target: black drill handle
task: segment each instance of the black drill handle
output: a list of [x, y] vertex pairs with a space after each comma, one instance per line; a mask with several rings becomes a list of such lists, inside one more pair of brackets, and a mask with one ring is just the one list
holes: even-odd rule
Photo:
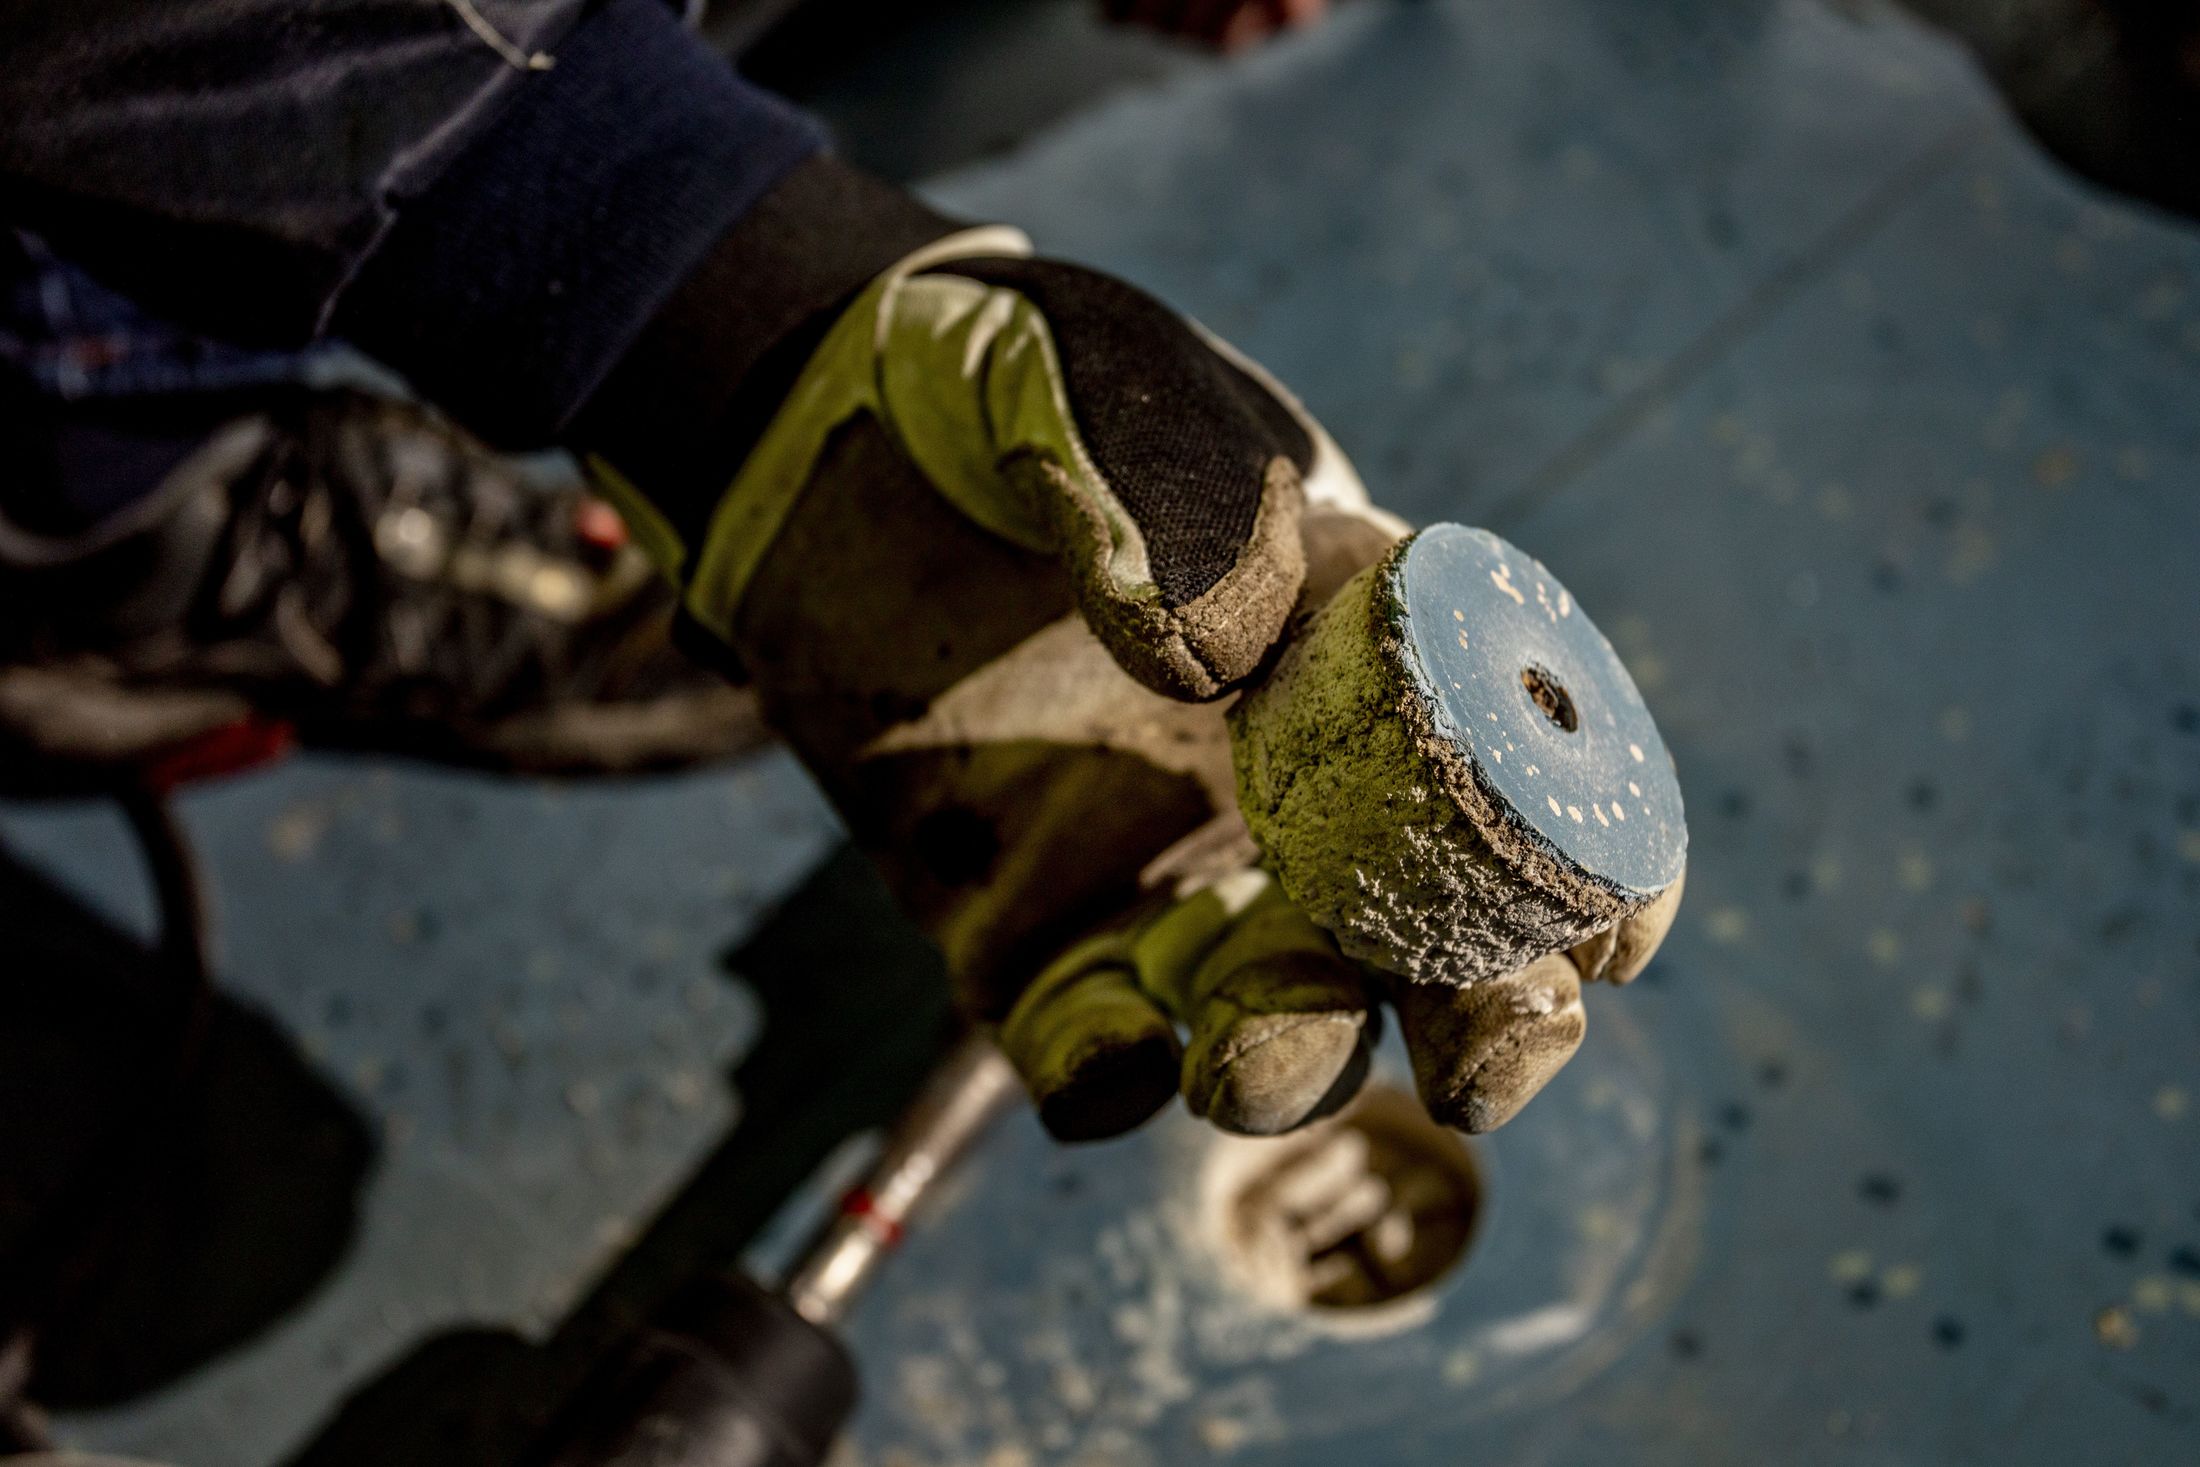
[[535, 1467], [814, 1467], [823, 1461], [857, 1397], [853, 1360], [825, 1326], [839, 1317], [895, 1244], [920, 1200], [1019, 1092], [1014, 1073], [988, 1038], [972, 1032], [954, 1046], [893, 1128], [878, 1158], [797, 1259], [784, 1291], [768, 1290], [740, 1273], [708, 1274], [623, 1344], [611, 1362], [586, 1383], [529, 1461]]
[[783, 1298], [738, 1274], [711, 1276], [684, 1294], [659, 1322], [633, 1336], [624, 1352], [576, 1400], [576, 1408], [553, 1429], [549, 1446], [538, 1459], [546, 1467], [818, 1467], [857, 1399], [856, 1377], [851, 1358], [833, 1337], [800, 1316]]

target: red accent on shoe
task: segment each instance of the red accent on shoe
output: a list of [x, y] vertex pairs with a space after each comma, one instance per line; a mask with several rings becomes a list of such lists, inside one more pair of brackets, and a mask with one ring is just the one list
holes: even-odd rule
[[187, 783], [226, 776], [272, 762], [288, 754], [298, 743], [295, 729], [290, 723], [251, 715], [239, 721], [201, 734], [161, 752], [144, 769], [145, 782], [156, 792], [165, 793]]
[[618, 550], [628, 542], [628, 531], [625, 522], [612, 505], [596, 497], [583, 497], [575, 504], [574, 525], [576, 533], [583, 542], [600, 551], [609, 552]]

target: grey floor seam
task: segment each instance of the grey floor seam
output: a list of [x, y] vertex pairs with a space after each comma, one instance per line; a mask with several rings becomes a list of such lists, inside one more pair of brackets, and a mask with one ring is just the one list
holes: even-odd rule
[[1861, 248], [1902, 209], [1993, 135], [1990, 115], [1984, 115], [1951, 129], [1797, 253], [1792, 260], [1763, 277], [1728, 311], [1719, 316], [1656, 371], [1617, 400], [1602, 415], [1530, 474], [1520, 488], [1485, 511], [1489, 523], [1501, 527], [1522, 521], [1580, 479], [1658, 411], [1674, 401], [1812, 285]]

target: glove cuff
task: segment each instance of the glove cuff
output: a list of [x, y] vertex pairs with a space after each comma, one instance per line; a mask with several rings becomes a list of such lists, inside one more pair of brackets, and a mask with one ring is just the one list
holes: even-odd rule
[[577, 416], [572, 437], [642, 489], [677, 541], [695, 544], [724, 491], [830, 327], [859, 293], [885, 270], [966, 227], [933, 211], [911, 194], [822, 154], [797, 166], [730, 228], [657, 314]]

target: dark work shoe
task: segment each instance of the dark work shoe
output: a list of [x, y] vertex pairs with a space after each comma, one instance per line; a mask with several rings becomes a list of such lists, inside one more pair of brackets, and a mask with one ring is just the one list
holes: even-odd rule
[[540, 485], [419, 407], [353, 394], [323, 394], [227, 424], [144, 498], [85, 533], [52, 538], [0, 519], [0, 792], [44, 795], [180, 776], [244, 762], [286, 742], [385, 752], [502, 771], [585, 774], [677, 767], [738, 754], [763, 740], [752, 699], [672, 646], [675, 598], [607, 506], [573, 483]]

